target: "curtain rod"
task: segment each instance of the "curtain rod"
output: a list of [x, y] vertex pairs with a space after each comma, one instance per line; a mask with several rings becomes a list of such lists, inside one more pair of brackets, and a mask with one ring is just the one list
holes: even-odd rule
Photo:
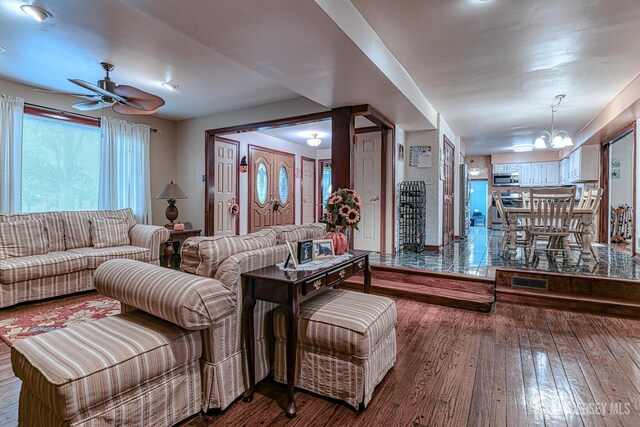
[[[85, 118], [98, 121], [100, 120], [100, 118], [93, 116], [77, 113], [49, 107], [39, 105], [25, 102], [24, 105], [28, 106], [42, 109], [63, 115], [76, 116], [76, 117]], [[150, 128], [150, 133], [158, 133], [158, 129]]]

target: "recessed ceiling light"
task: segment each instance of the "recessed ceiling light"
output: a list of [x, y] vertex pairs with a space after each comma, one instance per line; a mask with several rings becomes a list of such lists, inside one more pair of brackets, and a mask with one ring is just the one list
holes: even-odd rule
[[166, 89], [175, 90], [180, 87], [179, 86], [179, 85], [173, 83], [167, 82], [165, 82], [160, 85]]
[[532, 151], [534, 147], [532, 145], [528, 144], [525, 144], [521, 145], [516, 145], [513, 147], [513, 151], [516, 152], [527, 152]]
[[42, 22], [53, 15], [50, 12], [43, 8], [39, 6], [33, 5], [22, 5], [21, 10], [26, 14], [30, 16], [38, 22]]

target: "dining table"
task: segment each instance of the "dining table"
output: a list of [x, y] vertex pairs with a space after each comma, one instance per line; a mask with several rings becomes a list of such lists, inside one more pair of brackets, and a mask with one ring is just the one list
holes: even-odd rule
[[[595, 211], [592, 209], [582, 209], [574, 208], [572, 214], [572, 219], [579, 220], [582, 244], [581, 251], [582, 260], [586, 263], [592, 261], [592, 251], [591, 253], [592, 237], [594, 232], [593, 225], [595, 217]], [[509, 254], [510, 260], [515, 260], [517, 253], [517, 229], [518, 219], [531, 218], [531, 209], [524, 207], [508, 207], [506, 210], [510, 233], [509, 240]]]

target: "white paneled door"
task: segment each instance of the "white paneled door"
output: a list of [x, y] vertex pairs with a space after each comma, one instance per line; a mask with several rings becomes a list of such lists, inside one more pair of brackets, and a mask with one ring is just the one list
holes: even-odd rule
[[234, 235], [237, 233], [237, 221], [235, 216], [230, 214], [230, 208], [233, 203], [238, 203], [237, 186], [237, 166], [238, 144], [235, 142], [229, 142], [217, 139], [216, 138], [215, 145], [214, 207], [214, 221], [215, 225], [214, 232], [215, 236]]
[[381, 178], [382, 172], [381, 167], [382, 149], [381, 131], [356, 135], [355, 171], [355, 190], [362, 200], [361, 217], [359, 228], [354, 235], [354, 249], [381, 251], [381, 219], [382, 215], [381, 198]]
[[315, 160], [302, 157], [302, 183], [301, 187], [302, 195], [302, 222], [303, 224], [315, 222]]

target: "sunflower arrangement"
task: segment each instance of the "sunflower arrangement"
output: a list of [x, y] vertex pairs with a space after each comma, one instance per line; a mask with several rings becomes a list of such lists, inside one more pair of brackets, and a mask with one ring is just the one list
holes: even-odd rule
[[326, 227], [326, 231], [338, 231], [347, 227], [357, 230], [360, 219], [361, 211], [361, 200], [354, 190], [350, 189], [346, 189], [338, 188], [329, 198], [324, 212], [327, 223]]

